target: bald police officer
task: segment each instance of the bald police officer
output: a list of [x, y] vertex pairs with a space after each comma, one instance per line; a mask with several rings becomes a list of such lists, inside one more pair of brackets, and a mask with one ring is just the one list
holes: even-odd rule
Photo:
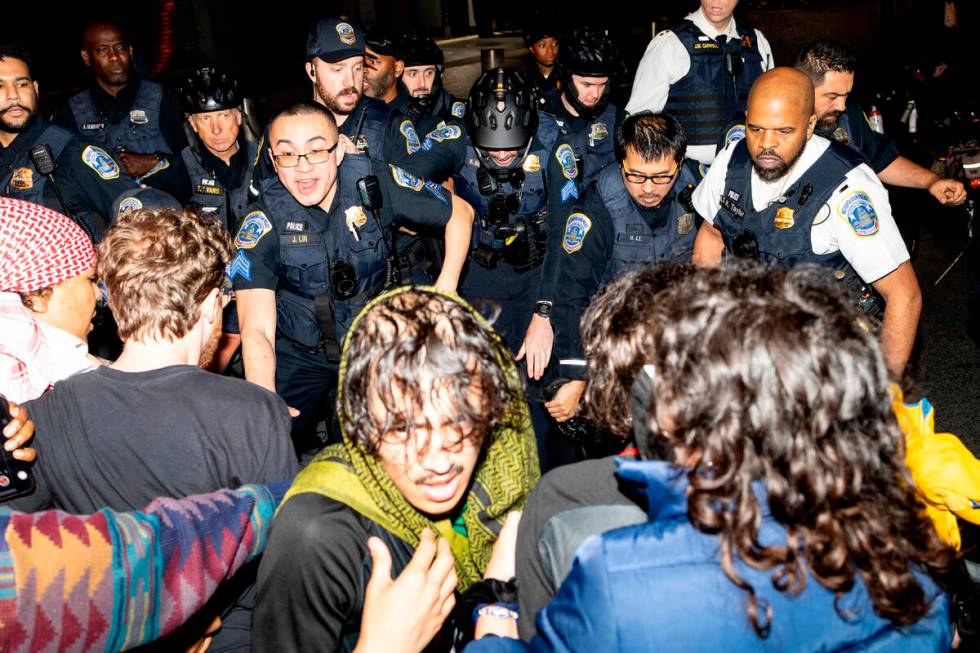
[[722, 151], [693, 196], [695, 208], [704, 219], [695, 243], [694, 263], [707, 266], [718, 265], [723, 257], [748, 259], [785, 268], [812, 263], [840, 282], [851, 297], [873, 315], [880, 313], [874, 292], [885, 298], [881, 336], [886, 362], [894, 375], [901, 376], [910, 355], [921, 308], [921, 294], [907, 250], [893, 219], [885, 188], [857, 151], [814, 134], [816, 123], [813, 85], [805, 74], [791, 68], [776, 68], [761, 75], [749, 94], [745, 139], [731, 144]]

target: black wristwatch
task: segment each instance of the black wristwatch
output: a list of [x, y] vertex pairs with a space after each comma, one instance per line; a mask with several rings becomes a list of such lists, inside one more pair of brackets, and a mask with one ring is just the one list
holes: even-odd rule
[[535, 310], [535, 314], [543, 318], [551, 320], [550, 319], [552, 311], [552, 304], [549, 302], [540, 301], [536, 303]]

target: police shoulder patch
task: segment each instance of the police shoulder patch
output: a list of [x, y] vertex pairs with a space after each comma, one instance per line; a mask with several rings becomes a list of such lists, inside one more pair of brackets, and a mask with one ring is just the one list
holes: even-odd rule
[[120, 168], [113, 158], [102, 148], [92, 145], [87, 145], [82, 152], [82, 161], [95, 172], [104, 180], [117, 179], [120, 175]]
[[420, 140], [414, 125], [410, 120], [406, 119], [401, 122], [399, 129], [405, 140], [407, 154], [413, 154], [419, 151], [421, 145]]
[[592, 224], [591, 220], [584, 213], [578, 212], [574, 212], [568, 216], [563, 241], [563, 248], [566, 253], [571, 254], [577, 252], [582, 248], [586, 236], [591, 228]]
[[393, 178], [396, 184], [402, 187], [417, 191], [421, 191], [424, 186], [425, 182], [421, 179], [399, 167], [389, 164]]
[[741, 124], [736, 124], [727, 131], [725, 137], [725, 145], [726, 147], [732, 143], [739, 141], [745, 138], [745, 125]]
[[446, 190], [440, 185], [432, 181], [425, 181], [424, 184], [425, 189], [437, 199], [445, 205], [449, 205], [450, 199]]
[[120, 202], [118, 207], [117, 214], [120, 215], [130, 212], [134, 212], [143, 208], [142, 202], [136, 197], [127, 197]]
[[848, 221], [855, 234], [861, 237], [867, 237], [875, 235], [879, 229], [879, 224], [876, 212], [869, 196], [866, 192], [858, 190], [852, 192], [842, 200], [838, 206], [838, 213]]
[[240, 249], [253, 249], [265, 235], [272, 230], [272, 224], [264, 213], [260, 209], [247, 214], [243, 220], [240, 228], [234, 240], [235, 246]]
[[578, 177], [578, 171], [573, 148], [568, 144], [561, 144], [557, 149], [555, 155], [557, 160], [562, 168], [562, 173], [565, 178], [570, 180]]
[[457, 101], [452, 104], [451, 111], [452, 115], [458, 118], [462, 119], [465, 115], [466, 107], [465, 102]]
[[440, 121], [435, 128], [426, 135], [426, 140], [441, 142], [447, 140], [455, 140], [461, 137], [462, 133], [462, 129], [457, 125], [447, 125], [444, 121]]

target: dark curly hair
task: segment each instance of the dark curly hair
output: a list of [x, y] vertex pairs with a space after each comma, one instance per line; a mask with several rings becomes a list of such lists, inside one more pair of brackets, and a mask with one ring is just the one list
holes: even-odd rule
[[852, 52], [840, 42], [827, 38], [823, 38], [804, 43], [798, 52], [794, 67], [808, 75], [815, 86], [822, 84], [827, 72], [831, 71], [845, 73], [854, 73], [856, 65], [856, 58]]
[[[913, 570], [921, 570], [942, 584], [955, 558], [925, 515], [904, 462], [904, 440], [891, 406], [889, 378], [878, 342], [850, 301], [821, 272], [801, 267], [788, 272], [749, 267], [694, 271], [651, 299], [647, 363], [653, 366], [649, 432], [667, 434], [672, 443], [695, 453], [687, 469], [689, 519], [699, 530], [719, 536], [723, 573], [748, 594], [748, 615], [759, 637], [768, 635], [773, 608], [757, 599], [754, 588], [735, 572], [735, 556], [757, 570], [772, 570], [772, 586], [793, 596], [804, 589], [809, 575], [836, 595], [839, 614], [841, 600], [860, 575], [878, 615], [901, 627], [915, 622], [927, 612], [927, 597]], [[752, 489], [755, 482], [764, 483], [772, 516], [786, 528], [786, 546], [764, 546], [758, 538], [763, 509]]]
[[[477, 317], [473, 311], [458, 301], [434, 292], [414, 289], [387, 297], [366, 311], [348, 334], [344, 360], [342, 400], [338, 408], [342, 422], [351, 426], [347, 431], [368, 453], [375, 453], [383, 437], [394, 432], [412, 433], [421, 407], [440, 393], [440, 412], [465, 429], [462, 435], [479, 443], [498, 426], [521, 418], [511, 409], [521, 401], [513, 384], [508, 383], [498, 356], [506, 350], [498, 335]], [[377, 413], [371, 410], [371, 397], [376, 397], [384, 408], [384, 418], [379, 420]]]
[[32, 54], [26, 47], [19, 43], [13, 42], [0, 42], [0, 62], [9, 58], [17, 59], [24, 62], [30, 72], [32, 66]]
[[607, 429], [612, 436], [624, 440], [631, 440], [633, 436], [633, 413], [622, 409], [630, 404], [629, 397], [631, 387], [652, 348], [652, 333], [656, 326], [651, 309], [655, 304], [655, 295], [686, 277], [694, 268], [688, 264], [665, 262], [627, 273], [611, 281], [592, 302], [583, 315], [581, 329], [581, 340], [588, 365], [588, 383], [585, 394], [585, 405], [588, 418]]

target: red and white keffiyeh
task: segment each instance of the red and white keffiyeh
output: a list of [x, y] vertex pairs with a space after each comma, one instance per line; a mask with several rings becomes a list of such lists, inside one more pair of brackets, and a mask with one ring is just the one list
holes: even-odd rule
[[83, 230], [69, 218], [55, 211], [29, 202], [8, 198], [0, 198], [0, 291], [19, 292], [30, 292], [53, 286], [94, 267], [96, 263], [95, 253], [91, 242]]

